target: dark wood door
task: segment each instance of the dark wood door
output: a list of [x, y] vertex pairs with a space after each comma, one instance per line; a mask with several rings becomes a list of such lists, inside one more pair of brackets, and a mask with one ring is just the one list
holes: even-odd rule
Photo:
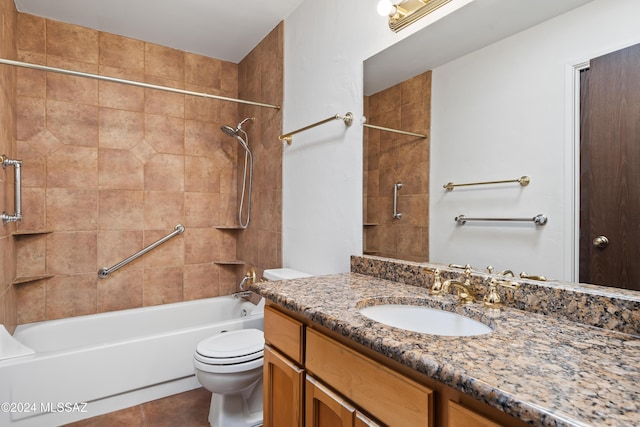
[[581, 84], [581, 146], [580, 281], [624, 288], [640, 290], [640, 80], [640, 44], [590, 60], [590, 69], [582, 73]]

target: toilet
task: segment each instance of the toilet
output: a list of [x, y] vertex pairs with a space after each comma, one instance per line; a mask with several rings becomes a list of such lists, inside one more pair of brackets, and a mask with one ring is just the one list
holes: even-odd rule
[[[258, 329], [244, 329], [235, 331], [221, 333], [204, 339], [197, 344], [193, 358], [196, 377], [203, 387], [212, 392], [212, 396], [208, 420], [211, 427], [252, 427], [261, 426], [263, 421], [263, 402], [262, 375], [264, 351], [264, 333]], [[307, 277], [311, 275], [287, 268], [264, 270], [263, 277], [270, 281]], [[262, 311], [264, 306], [263, 298], [254, 311]]]

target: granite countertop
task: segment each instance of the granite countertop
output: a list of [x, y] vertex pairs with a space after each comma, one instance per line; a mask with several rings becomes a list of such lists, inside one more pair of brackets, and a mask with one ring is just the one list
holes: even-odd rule
[[[498, 310], [487, 310], [480, 304], [460, 307], [454, 295], [439, 297], [430, 296], [428, 289], [356, 273], [341, 274], [273, 282], [252, 283], [250, 289], [271, 301], [445, 384], [533, 425], [542, 426], [640, 426], [640, 337], [595, 327], [508, 307]], [[408, 303], [430, 306], [460, 313], [481, 321], [495, 329], [491, 334], [468, 337], [446, 337], [410, 332], [383, 325], [360, 315], [358, 310], [362, 305], [385, 303]]]

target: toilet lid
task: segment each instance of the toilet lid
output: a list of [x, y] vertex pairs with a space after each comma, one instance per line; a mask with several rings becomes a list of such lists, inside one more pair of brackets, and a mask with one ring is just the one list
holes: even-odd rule
[[223, 364], [228, 363], [241, 362], [239, 359], [248, 360], [263, 356], [264, 347], [264, 335], [263, 331], [256, 329], [245, 329], [229, 332], [225, 332], [203, 340], [197, 345], [196, 350], [198, 354], [207, 358], [210, 362]]

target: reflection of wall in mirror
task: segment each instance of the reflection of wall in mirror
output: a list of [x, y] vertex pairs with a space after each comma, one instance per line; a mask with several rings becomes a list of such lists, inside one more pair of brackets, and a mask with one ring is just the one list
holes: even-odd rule
[[[428, 206], [429, 170], [429, 139], [405, 135], [367, 128], [364, 132], [364, 226], [363, 245], [364, 253], [415, 261], [426, 261], [428, 257], [428, 233], [429, 217]], [[368, 123], [388, 128], [427, 134], [430, 127], [431, 85], [431, 71], [420, 75], [364, 98], [364, 112]], [[393, 189], [396, 182], [402, 182], [402, 188], [398, 191], [397, 208], [403, 215], [399, 218], [393, 218]]]
[[[501, 270], [506, 268], [561, 280], [575, 280], [577, 261], [575, 222], [574, 189], [577, 179], [573, 171], [574, 163], [572, 72], [573, 66], [605, 53], [640, 41], [640, 28], [635, 17], [640, 16], [640, 2], [627, 0], [618, 2], [596, 1], [437, 68], [433, 70], [431, 147], [430, 260], [434, 262], [469, 264], [479, 268], [490, 264]], [[550, 219], [545, 227], [488, 224], [471, 227], [456, 225], [453, 218], [461, 214], [480, 216], [533, 216], [544, 212]], [[514, 178], [528, 174], [532, 180], [529, 186], [508, 185], [446, 192], [441, 186], [448, 182], [468, 182]]]

